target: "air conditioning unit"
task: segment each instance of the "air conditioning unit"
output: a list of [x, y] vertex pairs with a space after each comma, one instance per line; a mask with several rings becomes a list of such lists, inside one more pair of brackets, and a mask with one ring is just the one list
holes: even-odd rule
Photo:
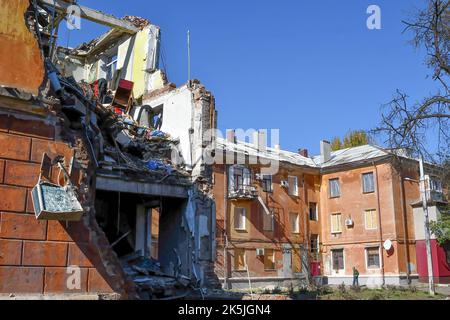
[[257, 248], [256, 251], [256, 255], [259, 256], [264, 256], [264, 248]]
[[289, 188], [289, 184], [288, 181], [284, 180], [283, 179], [280, 183], [281, 187], [285, 188]]
[[354, 221], [350, 218], [345, 220], [345, 225], [348, 226], [352, 226], [354, 225]]

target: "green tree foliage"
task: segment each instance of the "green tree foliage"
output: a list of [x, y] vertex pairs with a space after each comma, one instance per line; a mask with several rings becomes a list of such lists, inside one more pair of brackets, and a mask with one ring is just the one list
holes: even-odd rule
[[334, 137], [331, 143], [331, 145], [332, 151], [336, 151], [342, 149], [343, 147], [343, 145], [340, 138], [338, 137]]
[[332, 140], [331, 145], [332, 150], [334, 151], [342, 149], [347, 148], [355, 147], [368, 144], [369, 143], [369, 139], [367, 134], [366, 131], [362, 130], [352, 130], [354, 131], [349, 131], [345, 136], [342, 143], [341, 138], [337, 137], [336, 137]]
[[430, 231], [434, 234], [436, 235], [436, 239], [438, 243], [442, 246], [450, 242], [450, 206], [446, 206], [448, 207], [440, 208], [441, 214], [441, 218], [437, 221], [431, 221], [430, 224]]

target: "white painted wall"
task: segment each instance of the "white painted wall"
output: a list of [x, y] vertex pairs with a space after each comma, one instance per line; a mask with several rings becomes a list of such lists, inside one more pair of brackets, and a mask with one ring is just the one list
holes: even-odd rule
[[193, 105], [191, 92], [185, 85], [167, 94], [152, 100], [147, 100], [142, 104], [147, 104], [154, 108], [163, 104], [163, 114], [161, 131], [170, 134], [172, 138], [180, 138], [180, 149], [187, 169], [191, 169], [193, 164], [191, 156], [191, 147], [190, 134], [189, 132], [192, 127], [193, 119]]
[[[415, 234], [415, 240], [424, 240], [425, 238], [425, 225], [424, 227], [425, 219], [424, 212], [422, 207], [415, 207], [417, 208], [413, 208], [414, 222]], [[440, 214], [439, 209], [435, 206], [429, 206], [428, 209], [429, 217], [429, 221], [437, 221], [440, 216]], [[431, 239], [435, 239], [436, 238], [434, 234], [431, 234]]]

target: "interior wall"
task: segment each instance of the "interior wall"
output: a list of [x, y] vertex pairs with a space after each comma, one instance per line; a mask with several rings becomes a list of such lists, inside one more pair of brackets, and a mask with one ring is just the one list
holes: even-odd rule
[[181, 274], [188, 276], [190, 275], [191, 265], [190, 267], [191, 261], [190, 253], [192, 250], [189, 245], [189, 239], [187, 230], [183, 227], [184, 223], [183, 215], [186, 208], [187, 202], [185, 199], [174, 199], [166, 198], [162, 200], [162, 210], [159, 222], [159, 236], [158, 243], [159, 261], [164, 272], [170, 274], [175, 275], [177, 268]]

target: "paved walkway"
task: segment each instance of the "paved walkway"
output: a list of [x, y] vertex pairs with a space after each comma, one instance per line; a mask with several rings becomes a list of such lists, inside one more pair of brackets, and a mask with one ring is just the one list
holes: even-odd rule
[[[435, 291], [440, 294], [450, 296], [450, 284], [436, 284], [435, 287]], [[417, 288], [424, 291], [428, 291], [428, 284], [424, 284], [422, 283], [417, 285]]]

